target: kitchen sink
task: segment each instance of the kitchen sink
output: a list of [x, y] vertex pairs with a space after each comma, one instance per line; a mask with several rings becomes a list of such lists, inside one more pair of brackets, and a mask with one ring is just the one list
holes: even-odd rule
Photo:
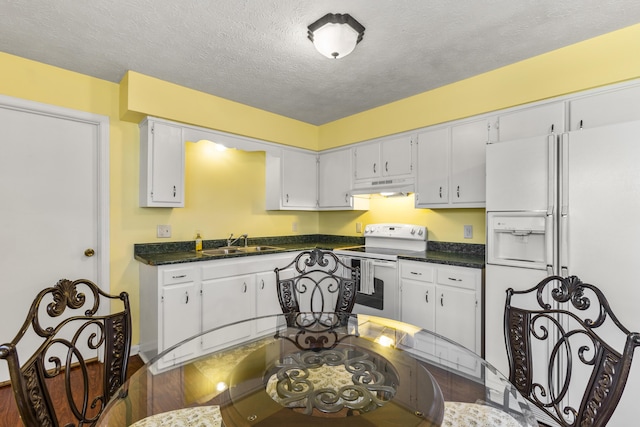
[[238, 247], [239, 250], [245, 252], [255, 252], [270, 251], [281, 250], [282, 248], [271, 246], [248, 246], [246, 247]]
[[222, 247], [220, 248], [208, 249], [201, 251], [205, 255], [216, 256], [237, 253], [241, 252], [238, 247]]
[[222, 247], [210, 249], [203, 250], [202, 253], [203, 255], [214, 256], [218, 256], [231, 254], [242, 253], [256, 252], [273, 251], [282, 249], [282, 248], [271, 246], [251, 246], [241, 247], [231, 246], [229, 247]]

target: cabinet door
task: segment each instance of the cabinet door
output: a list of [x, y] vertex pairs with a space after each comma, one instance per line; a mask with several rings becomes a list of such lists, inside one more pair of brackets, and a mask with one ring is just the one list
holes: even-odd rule
[[140, 205], [148, 207], [184, 207], [184, 181], [185, 149], [182, 131], [180, 127], [160, 122], [149, 121], [146, 125], [141, 127], [141, 172]]
[[416, 207], [447, 204], [449, 200], [448, 191], [449, 167], [449, 128], [442, 128], [436, 130], [420, 133], [418, 136], [418, 159], [415, 204], [416, 202]]
[[288, 150], [282, 150], [282, 203], [283, 207], [292, 208], [317, 208], [317, 154], [298, 151]]
[[589, 96], [581, 97], [570, 102], [570, 130], [588, 129], [596, 127], [605, 126], [617, 123], [640, 120], [640, 86], [633, 86]]
[[[162, 342], [159, 351], [163, 351], [173, 345], [178, 343], [187, 338], [200, 332], [200, 325], [198, 303], [196, 290], [196, 286], [194, 282], [189, 282], [175, 285], [167, 286], [162, 287], [162, 313], [161, 317], [162, 321]], [[163, 358], [163, 362], [167, 362], [182, 358], [196, 352], [198, 344], [194, 341], [177, 349]]]
[[475, 291], [471, 290], [440, 285], [436, 285], [436, 328], [436, 332], [464, 346], [472, 351], [476, 351], [476, 345], [477, 341], [476, 332], [476, 315], [478, 308], [476, 302], [476, 295]]
[[485, 149], [488, 138], [488, 120], [482, 120], [452, 127], [451, 144], [452, 167], [451, 172], [451, 203], [456, 204], [475, 204], [481, 206], [485, 201]]
[[[256, 316], [258, 317], [282, 313], [277, 293], [276, 284], [276, 277], [275, 273], [274, 270], [263, 272], [256, 274]], [[277, 325], [276, 319], [262, 319], [256, 321], [256, 331], [257, 335], [261, 335], [265, 333], [273, 331]]]
[[431, 283], [402, 279], [401, 287], [402, 291], [401, 298], [402, 309], [401, 316], [402, 321], [422, 328], [431, 331], [435, 331], [436, 326], [435, 321], [435, 302], [436, 296], [435, 289], [435, 285]]
[[565, 102], [556, 102], [523, 109], [510, 113], [502, 115], [498, 117], [498, 127], [499, 141], [508, 141], [526, 138], [549, 135], [553, 132], [560, 135], [564, 130]]
[[408, 175], [413, 172], [413, 142], [411, 136], [404, 136], [402, 137], [381, 141], [381, 156], [382, 160], [381, 165], [382, 176], [389, 176]]
[[381, 175], [380, 158], [380, 143], [369, 143], [367, 144], [361, 144], [354, 148], [355, 166], [355, 179], [364, 179], [377, 177]]
[[349, 209], [352, 205], [352, 197], [348, 194], [351, 189], [352, 165], [351, 149], [323, 153], [319, 154], [318, 172], [319, 204], [321, 208], [341, 207]]
[[[203, 331], [253, 317], [255, 312], [255, 274], [209, 280], [202, 282], [202, 325]], [[250, 337], [252, 332], [250, 323], [244, 323], [232, 327], [224, 328], [224, 331], [214, 331], [202, 336], [202, 350], [221, 348]]]

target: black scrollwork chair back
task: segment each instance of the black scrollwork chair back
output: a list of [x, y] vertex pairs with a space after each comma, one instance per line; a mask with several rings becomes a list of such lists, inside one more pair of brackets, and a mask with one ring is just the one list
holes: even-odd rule
[[294, 314], [304, 312], [333, 312], [346, 314], [341, 321], [346, 322], [353, 308], [360, 275], [359, 267], [353, 268], [343, 263], [333, 252], [316, 249], [301, 252], [291, 263], [284, 267], [275, 269], [279, 302], [284, 314]]
[[[117, 296], [108, 295], [88, 279], [72, 281], [63, 279], [54, 286], [42, 290], [33, 301], [26, 320], [13, 341], [0, 345], [0, 357], [8, 362], [9, 371], [13, 392], [22, 421], [27, 427], [44, 426], [93, 426], [107, 402], [125, 381], [131, 342], [131, 322], [128, 295], [124, 292]], [[102, 375], [95, 375], [88, 363], [100, 355], [103, 359], [100, 365]], [[59, 419], [61, 405], [68, 406], [64, 413], [72, 413], [75, 419]], [[91, 381], [101, 381], [103, 386], [91, 388], [99, 394], [93, 396], [89, 385]], [[24, 362], [20, 361], [18, 348], [22, 352], [28, 350], [30, 355]], [[21, 339], [29, 335], [29, 343], [37, 339], [37, 348], [33, 351], [33, 344], [25, 344]], [[50, 392], [52, 381], [57, 382], [57, 395]], [[59, 385], [63, 375], [65, 397], [59, 395], [63, 390]]]
[[640, 344], [640, 334], [630, 332], [621, 324], [613, 313], [603, 293], [595, 286], [581, 282], [579, 278], [572, 276], [565, 278], [551, 275], [536, 286], [525, 291], [516, 291], [508, 288], [505, 312], [505, 336], [510, 369], [510, 380], [525, 397], [543, 412], [537, 417], [546, 424], [558, 424], [565, 427], [584, 426], [600, 427], [605, 426], [615, 410], [627, 381], [635, 348]]

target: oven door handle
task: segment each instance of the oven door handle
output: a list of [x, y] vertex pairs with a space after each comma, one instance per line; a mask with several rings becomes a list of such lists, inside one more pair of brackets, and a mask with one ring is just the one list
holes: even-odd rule
[[397, 263], [396, 261], [376, 260], [372, 260], [372, 264], [371, 265], [375, 267], [398, 268], [397, 267]]

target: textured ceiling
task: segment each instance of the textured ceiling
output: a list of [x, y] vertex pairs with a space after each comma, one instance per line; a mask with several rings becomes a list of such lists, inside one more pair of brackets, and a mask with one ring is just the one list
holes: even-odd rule
[[[325, 123], [640, 22], [640, 0], [240, 0], [99, 0], [0, 0], [0, 50], [9, 53], [118, 83], [127, 69], [313, 124]], [[350, 14], [366, 27], [364, 38], [351, 55], [339, 60], [331, 60], [320, 55], [306, 37], [306, 26], [328, 12]]]

